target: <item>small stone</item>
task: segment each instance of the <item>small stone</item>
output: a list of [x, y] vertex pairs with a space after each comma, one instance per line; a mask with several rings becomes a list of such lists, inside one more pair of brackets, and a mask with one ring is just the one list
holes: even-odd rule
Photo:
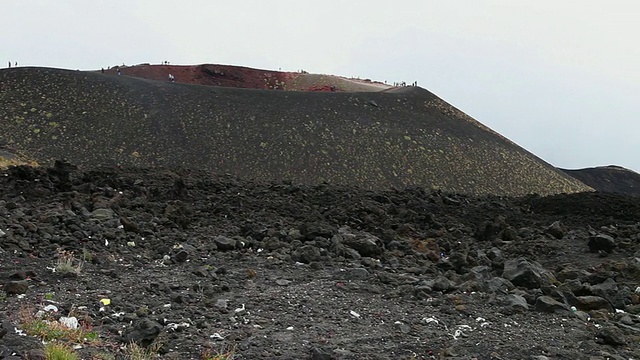
[[603, 251], [607, 253], [611, 253], [616, 246], [614, 239], [608, 235], [601, 234], [599, 235], [593, 236], [589, 238], [588, 245], [590, 252], [595, 253], [600, 252], [598, 251]]
[[308, 264], [314, 261], [318, 261], [321, 256], [319, 249], [317, 247], [310, 245], [305, 245], [293, 251], [292, 258], [293, 260], [299, 262]]
[[280, 286], [285, 286], [289, 285], [292, 281], [284, 279], [278, 279], [277, 281], [276, 279], [276, 284]]
[[640, 304], [633, 304], [635, 305], [630, 305], [625, 307], [625, 311], [631, 314], [633, 314], [640, 315]]
[[218, 236], [214, 238], [214, 242], [219, 250], [223, 251], [227, 251], [236, 249], [237, 243], [237, 241], [231, 238], [224, 236]]
[[6, 235], [6, 233], [4, 231], [0, 230], [0, 237], [2, 237]]
[[207, 266], [197, 266], [192, 272], [194, 275], [202, 277], [207, 277], [211, 275]]
[[91, 217], [97, 220], [109, 220], [113, 218], [114, 218], [114, 211], [110, 209], [104, 208], [94, 210], [91, 214]]
[[572, 310], [572, 312], [576, 318], [580, 319], [581, 321], [586, 322], [590, 320], [590, 315], [587, 313], [586, 312], [577, 310], [575, 311]]
[[222, 310], [226, 310], [228, 306], [228, 300], [226, 299], [218, 299], [215, 304], [214, 306], [219, 309]]
[[525, 287], [529, 289], [533, 289], [541, 287], [543, 285], [548, 285], [551, 281], [555, 279], [551, 273], [546, 270], [537, 262], [530, 262], [523, 258], [519, 258], [517, 259], [505, 261], [502, 277], [510, 281], [514, 284], [512, 285]]
[[27, 352], [27, 354], [26, 358], [30, 360], [47, 360], [47, 356], [43, 349], [32, 349]]
[[626, 340], [625, 340], [623, 332], [619, 328], [612, 326], [606, 326], [598, 330], [596, 334], [597, 341], [603, 344], [611, 345], [615, 346], [622, 345], [626, 344]]
[[121, 217], [120, 220], [121, 225], [122, 225], [124, 230], [128, 232], [140, 233], [140, 230], [138, 225], [133, 221], [126, 217]]
[[440, 276], [433, 280], [431, 284], [430, 284], [432, 289], [436, 291], [447, 291], [454, 288], [455, 286], [453, 282], [441, 274]]
[[561, 222], [559, 221], [555, 221], [555, 222], [545, 229], [545, 232], [550, 235], [557, 239], [562, 239], [564, 236], [564, 230]]
[[397, 329], [404, 334], [407, 334], [411, 332], [411, 327], [407, 324], [403, 322], [396, 322], [395, 324]]
[[5, 292], [9, 295], [13, 295], [24, 294], [27, 292], [28, 288], [28, 281], [24, 280], [20, 281], [10, 281], [6, 283], [5, 282], [4, 288]]
[[344, 357], [353, 357], [354, 355], [354, 353], [348, 350], [339, 348], [333, 350], [333, 355], [337, 357], [337, 358]]
[[528, 310], [529, 306], [526, 300], [523, 296], [515, 294], [511, 294], [507, 296], [506, 300], [507, 306], [516, 312], [525, 312]]
[[630, 326], [635, 324], [633, 320], [629, 314], [624, 314], [620, 317], [619, 322], [626, 325], [630, 325]]
[[123, 336], [123, 342], [128, 343], [134, 342], [140, 345], [145, 347], [150, 345], [160, 333], [163, 327], [158, 323], [152, 320], [144, 318], [139, 320], [134, 323], [132, 327], [124, 331]]
[[551, 313], [561, 311], [569, 311], [569, 308], [564, 304], [548, 296], [541, 296], [536, 299], [535, 309], [539, 311]]
[[606, 310], [613, 313], [614, 310], [611, 304], [605, 299], [601, 297], [597, 296], [578, 296], [576, 298], [577, 302], [576, 307], [581, 310], [586, 311], [602, 309]]
[[175, 261], [178, 262], [184, 262], [188, 259], [189, 255], [189, 254], [186, 250], [182, 249], [180, 249], [174, 256]]
[[343, 244], [355, 250], [362, 256], [373, 257], [382, 253], [382, 241], [378, 238], [370, 234], [366, 233], [356, 235], [354, 234], [348, 234], [344, 233], [346, 234], [342, 234], [343, 240]]
[[332, 356], [331, 351], [323, 348], [317, 347], [313, 347], [311, 350], [311, 360], [331, 360]]
[[368, 278], [370, 274], [368, 270], [364, 268], [350, 268], [345, 270], [345, 278], [351, 280], [360, 279], [364, 279]]
[[500, 277], [495, 277], [485, 282], [487, 292], [494, 293], [506, 293], [509, 291], [514, 289], [515, 287], [510, 281]]

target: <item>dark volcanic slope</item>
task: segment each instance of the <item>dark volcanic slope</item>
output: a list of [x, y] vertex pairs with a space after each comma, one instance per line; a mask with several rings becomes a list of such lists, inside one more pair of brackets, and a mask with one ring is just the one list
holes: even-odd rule
[[574, 177], [584, 183], [598, 191], [623, 194], [636, 196], [640, 195], [640, 174], [625, 168], [617, 166], [600, 167], [571, 170], [561, 169], [567, 174]]
[[0, 71], [0, 118], [2, 125], [0, 147], [45, 164], [56, 158], [64, 158], [79, 165], [99, 164], [113, 165], [198, 167], [241, 177], [268, 180], [288, 179], [305, 183], [328, 182], [359, 185], [368, 188], [382, 188], [418, 185], [462, 193], [515, 195], [531, 193], [547, 194], [586, 191], [590, 188], [563, 173], [477, 122], [424, 89], [404, 88], [394, 92], [362, 93], [309, 93], [238, 89], [180, 84], [104, 74], [40, 68], [19, 68]]

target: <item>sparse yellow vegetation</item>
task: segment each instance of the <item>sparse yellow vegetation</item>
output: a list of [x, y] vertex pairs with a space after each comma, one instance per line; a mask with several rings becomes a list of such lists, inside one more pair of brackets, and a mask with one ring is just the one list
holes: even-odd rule
[[234, 347], [229, 347], [223, 350], [215, 352], [209, 350], [205, 351], [202, 355], [202, 360], [233, 360], [235, 357], [235, 347], [233, 346]]
[[62, 274], [79, 274], [83, 266], [83, 262], [75, 259], [74, 253], [70, 251], [58, 250], [58, 258], [56, 262], [55, 271]]
[[39, 166], [38, 162], [28, 160], [24, 160], [17, 158], [8, 158], [0, 156], [0, 169], [5, 169], [11, 166], [18, 166], [22, 165], [33, 166]]
[[79, 359], [77, 353], [68, 345], [56, 342], [50, 342], [45, 345], [44, 350], [47, 360], [75, 360]]
[[162, 347], [162, 343], [158, 342], [153, 343], [146, 348], [132, 342], [126, 345], [124, 349], [125, 353], [125, 359], [130, 360], [147, 360], [159, 358], [158, 351]]
[[50, 313], [35, 312], [34, 308], [28, 307], [24, 307], [19, 310], [18, 316], [22, 329], [29, 335], [37, 337], [44, 341], [65, 341], [77, 344], [94, 341], [98, 340], [98, 334], [92, 331], [91, 326], [82, 322], [78, 328], [73, 329], [60, 322]]

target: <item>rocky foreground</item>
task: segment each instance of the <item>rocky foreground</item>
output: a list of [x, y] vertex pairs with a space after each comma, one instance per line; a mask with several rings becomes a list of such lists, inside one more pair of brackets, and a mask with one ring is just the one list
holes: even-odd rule
[[375, 192], [329, 185], [306, 186], [289, 183], [254, 183], [192, 170], [102, 168], [82, 171], [60, 162], [54, 169], [15, 167], [0, 173], [0, 359], [43, 358], [42, 334], [32, 330], [38, 320], [87, 330], [74, 339], [61, 332], [47, 335], [49, 340], [70, 343], [84, 359], [132, 359], [130, 342], [149, 349], [147, 358], [180, 359], [214, 359], [213, 355], [226, 353], [231, 359], [640, 359], [640, 204], [637, 198], [595, 193], [522, 198], [468, 197], [416, 188]]

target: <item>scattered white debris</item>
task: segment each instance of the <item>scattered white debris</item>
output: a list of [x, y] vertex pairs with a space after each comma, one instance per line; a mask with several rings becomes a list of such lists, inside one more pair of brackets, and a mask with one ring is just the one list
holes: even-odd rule
[[131, 247], [135, 247], [136, 245], [137, 244], [133, 241], [129, 241], [128, 243], [127, 241], [127, 246]]
[[435, 325], [439, 325], [439, 321], [436, 318], [432, 317], [426, 317], [422, 319], [422, 322], [424, 322], [428, 324], [434, 323]]
[[170, 308], [171, 306], [171, 305], [169, 302], [168, 304], [164, 304], [163, 307], [166, 308]]
[[454, 340], [456, 340], [461, 337], [468, 337], [468, 335], [464, 332], [467, 331], [473, 331], [473, 329], [468, 325], [458, 325], [456, 330], [455, 330], [453, 335]]
[[78, 350], [83, 348], [83, 346], [78, 344], [77, 344], [73, 346], [73, 349]]
[[20, 336], [27, 336], [27, 334], [23, 332], [24, 331], [17, 328], [14, 328], [15, 333]]
[[635, 289], [635, 293], [636, 293], [640, 294], [640, 286], [639, 286]]
[[167, 329], [168, 328], [174, 331], [175, 331], [179, 329], [185, 329], [190, 327], [190, 324], [189, 324], [185, 322], [180, 322], [182, 323], [171, 323], [167, 325]]
[[43, 310], [45, 311], [54, 312], [58, 312], [58, 308], [54, 305], [49, 305], [45, 306]]
[[625, 311], [620, 309], [615, 309], [616, 313], [625, 313]]
[[292, 326], [288, 327], [287, 326], [286, 330], [290, 331], [294, 330], [294, 327]]
[[79, 323], [77, 319], [78, 318], [71, 316], [73, 317], [61, 317], [59, 320], [59, 322], [68, 328], [72, 329], [76, 329], [79, 327]]
[[257, 251], [257, 253], [260, 253], [264, 251], [262, 248], [258, 248]]
[[362, 316], [356, 312], [352, 310], [350, 311], [350, 315], [356, 318], [360, 318]]
[[481, 317], [478, 317], [474, 320], [477, 322], [483, 322], [487, 320]]
[[124, 227], [123, 225], [120, 225], [116, 228], [121, 229], [125, 228]]
[[241, 307], [242, 308], [237, 308], [235, 309], [235, 313], [237, 313], [245, 311], [245, 304], [243, 303]]
[[105, 246], [106, 248], [109, 244], [109, 242], [106, 238], [105, 240], [104, 244], [105, 242]]
[[210, 335], [210, 338], [220, 340], [224, 340], [224, 337], [218, 333], [213, 333], [215, 334]]

